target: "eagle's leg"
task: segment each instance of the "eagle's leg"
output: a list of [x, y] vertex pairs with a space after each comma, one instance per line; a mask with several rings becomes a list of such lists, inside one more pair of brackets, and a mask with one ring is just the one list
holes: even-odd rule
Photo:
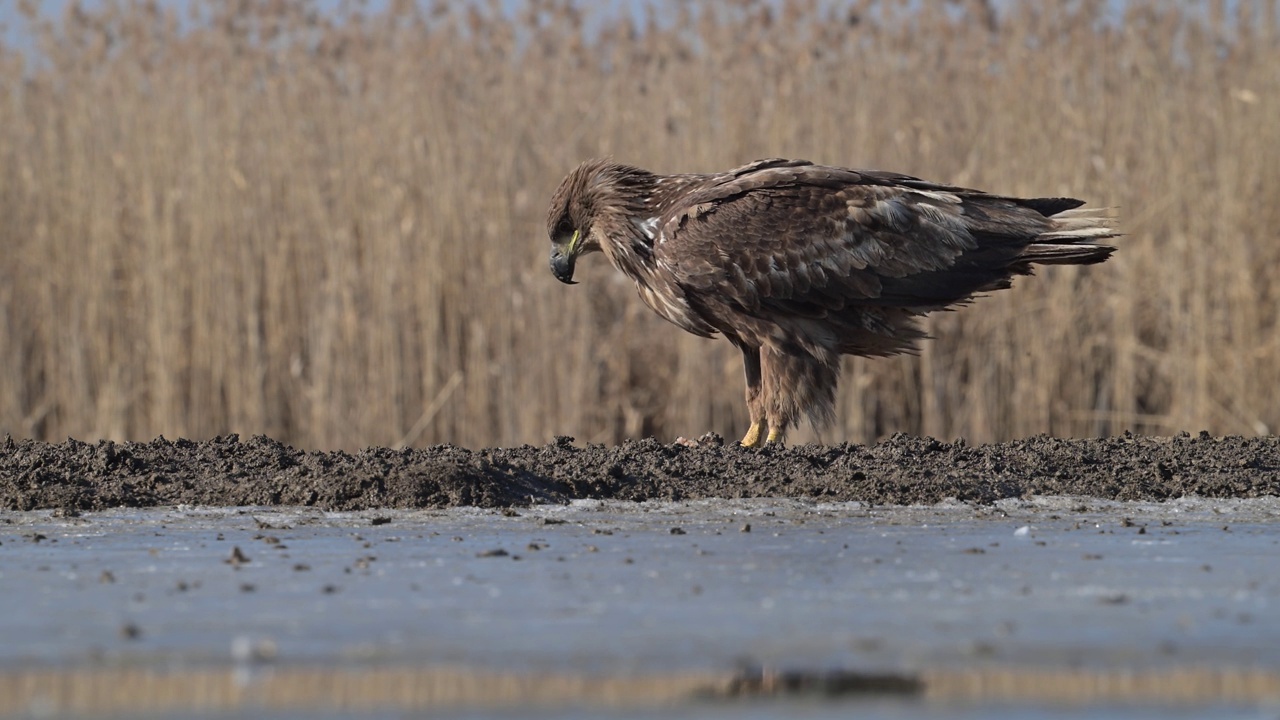
[[746, 383], [746, 401], [750, 416], [751, 424], [740, 444], [744, 447], [758, 447], [761, 443], [761, 436], [765, 428], [765, 419], [762, 407], [761, 388], [761, 365], [759, 348], [738, 344], [743, 354], [744, 371]]
[[761, 352], [763, 387], [761, 402], [768, 429], [766, 444], [784, 444], [787, 432], [806, 414], [818, 429], [834, 420], [835, 392], [839, 369], [839, 356], [834, 353], [822, 353], [819, 357], [795, 347], [786, 352], [766, 346]]
[[797, 419], [801, 407], [796, 403], [796, 392], [795, 381], [797, 373], [803, 370], [804, 364], [799, 359], [780, 352], [775, 348], [766, 346], [761, 351], [762, 392], [759, 400], [765, 426], [768, 431], [763, 444], [780, 445], [784, 443], [787, 430]]
[[781, 423], [777, 425], [771, 425], [766, 440], [766, 444], [774, 444], [781, 445], [785, 443], [786, 429], [785, 423]]

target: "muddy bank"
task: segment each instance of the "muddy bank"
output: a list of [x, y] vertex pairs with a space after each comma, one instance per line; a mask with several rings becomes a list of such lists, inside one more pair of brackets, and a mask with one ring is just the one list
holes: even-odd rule
[[576, 447], [565, 437], [545, 446], [472, 450], [448, 445], [402, 450], [371, 448], [357, 453], [301, 451], [260, 435], [245, 441], [234, 435], [199, 441], [157, 439], [147, 443], [86, 443], [73, 440], [56, 444], [8, 438], [0, 440], [0, 508], [82, 510], [186, 504], [211, 505], [301, 505], [333, 510], [462, 506], [504, 507], [587, 498], [625, 500], [772, 497], [804, 497], [883, 504], [934, 503], [946, 498], [982, 503], [1030, 495], [1079, 495], [1118, 500], [1160, 500], [1188, 495], [1245, 498], [1280, 494], [1280, 441], [1275, 438], [1212, 437], [1205, 433], [1167, 438], [1130, 436], [1083, 441], [1041, 437], [981, 446], [901, 435], [874, 445], [803, 446], [749, 451], [711, 436], [691, 445], [638, 441], [612, 447]]

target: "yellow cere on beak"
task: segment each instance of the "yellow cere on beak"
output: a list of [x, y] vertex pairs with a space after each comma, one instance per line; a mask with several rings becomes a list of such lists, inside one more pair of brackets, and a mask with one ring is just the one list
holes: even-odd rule
[[575, 229], [566, 249], [566, 255], [573, 256], [580, 237], [580, 230]]

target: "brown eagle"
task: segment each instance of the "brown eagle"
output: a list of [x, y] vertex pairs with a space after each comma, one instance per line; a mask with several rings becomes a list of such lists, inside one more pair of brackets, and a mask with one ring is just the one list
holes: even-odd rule
[[565, 178], [551, 200], [548, 218], [551, 269], [558, 280], [571, 285], [578, 256], [601, 250], [612, 265], [634, 281], [642, 300], [659, 315], [687, 331], [708, 338], [719, 332], [743, 352], [750, 426], [741, 445], [779, 442], [804, 413], [819, 428], [833, 421], [840, 355], [885, 356], [911, 351], [924, 335], [916, 321], [921, 315], [972, 299], [975, 294], [1010, 287], [1012, 276], [1031, 274], [1033, 264], [1090, 264], [1105, 261], [1115, 248], [1097, 242], [1117, 236], [1112, 221], [1100, 211], [1078, 209], [1084, 202], [1069, 198], [1016, 198], [934, 183], [901, 174], [816, 165], [805, 160], [763, 159], [723, 173], [662, 175], [597, 158], [583, 163]]

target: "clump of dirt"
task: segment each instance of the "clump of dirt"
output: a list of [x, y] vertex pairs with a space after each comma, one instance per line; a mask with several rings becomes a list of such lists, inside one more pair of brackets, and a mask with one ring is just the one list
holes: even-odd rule
[[449, 445], [400, 450], [372, 448], [357, 453], [301, 451], [260, 435], [243, 442], [236, 434], [202, 441], [156, 439], [147, 443], [0, 441], [0, 507], [13, 510], [56, 509], [71, 511], [183, 504], [223, 506], [256, 505], [306, 505], [331, 510], [468, 506], [504, 507], [587, 498], [625, 500], [772, 497], [805, 497], [876, 504], [930, 504], [949, 498], [978, 503], [1031, 495], [1080, 495], [1119, 500], [1160, 500], [1189, 495], [1244, 498], [1280, 494], [1280, 439], [1195, 436], [1184, 434], [1173, 437], [1125, 436], [1101, 439], [1060, 439], [1041, 436], [979, 447], [899, 434], [878, 444], [745, 449], [712, 436], [695, 443], [662, 444], [648, 439], [615, 446], [576, 446], [566, 437], [546, 445], [472, 450]]

